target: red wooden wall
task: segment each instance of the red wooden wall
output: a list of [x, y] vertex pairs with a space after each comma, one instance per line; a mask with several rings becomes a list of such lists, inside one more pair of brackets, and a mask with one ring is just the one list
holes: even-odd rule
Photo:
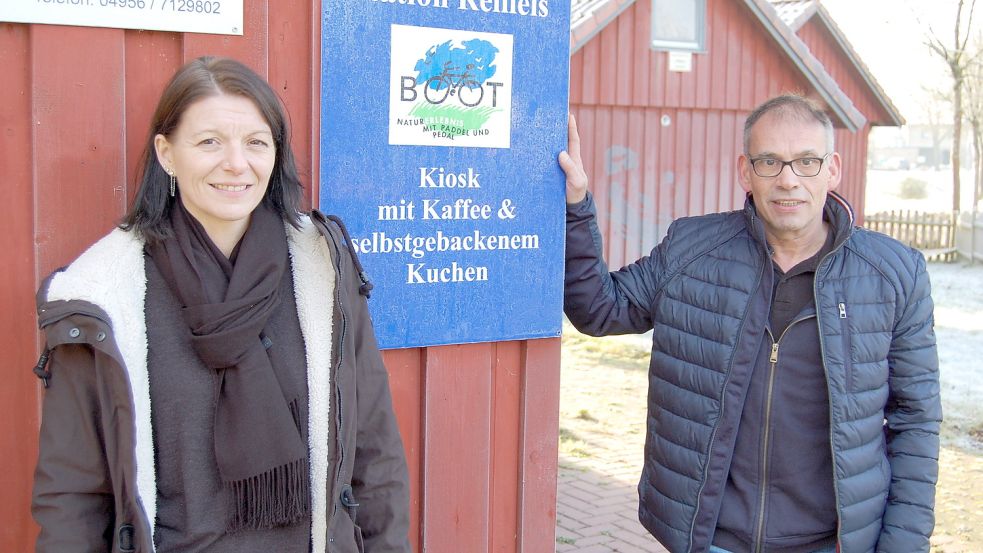
[[[29, 512], [41, 394], [39, 383], [30, 370], [36, 362], [40, 344], [34, 311], [34, 290], [47, 273], [67, 263], [111, 228], [132, 201], [134, 176], [152, 110], [167, 79], [185, 61], [204, 54], [235, 56], [266, 77], [285, 101], [291, 119], [293, 147], [311, 202], [316, 204], [320, 66], [320, 2], [260, 0], [245, 0], [244, 37], [235, 37], [96, 28], [0, 23], [0, 62], [5, 78], [0, 90], [0, 181], [4, 192], [0, 256], [5, 285], [1, 288], [0, 374], [0, 551], [31, 551], [36, 530]], [[548, 339], [388, 351], [384, 354], [409, 463], [411, 480], [411, 540], [415, 551], [435, 553], [542, 552], [554, 549], [559, 376], [559, 339]]]
[[836, 129], [835, 136], [835, 150], [840, 153], [842, 160], [842, 179], [837, 191], [849, 200], [854, 209], [858, 225], [862, 224], [865, 202], [868, 138], [871, 126], [868, 122], [864, 127], [855, 133], [842, 129]]
[[[650, 49], [651, 2], [636, 1], [571, 57], [571, 108], [578, 120], [583, 144], [584, 160], [597, 206], [599, 224], [609, 265], [617, 268], [649, 252], [664, 235], [670, 222], [679, 217], [742, 208], [745, 197], [737, 176], [737, 157], [742, 150], [743, 125], [747, 115], [760, 103], [783, 92], [798, 92], [815, 97], [813, 90], [743, 2], [736, 0], [707, 0], [707, 52], [693, 55], [692, 73], [668, 72], [668, 54]], [[836, 129], [837, 150], [843, 155], [847, 174], [841, 190], [861, 213], [868, 126], [857, 133]], [[859, 87], [845, 88], [849, 95], [859, 94]]]

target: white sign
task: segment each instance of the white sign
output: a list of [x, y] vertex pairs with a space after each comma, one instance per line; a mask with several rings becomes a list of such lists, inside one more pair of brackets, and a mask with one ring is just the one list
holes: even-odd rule
[[243, 35], [243, 0], [0, 0], [0, 21], [149, 30], [237, 35]]
[[692, 72], [692, 60], [693, 56], [692, 52], [674, 51], [669, 51], [669, 71], [676, 72]]
[[509, 148], [511, 135], [513, 35], [505, 34], [400, 25], [391, 25], [391, 50], [389, 120], [389, 145], [410, 145]]

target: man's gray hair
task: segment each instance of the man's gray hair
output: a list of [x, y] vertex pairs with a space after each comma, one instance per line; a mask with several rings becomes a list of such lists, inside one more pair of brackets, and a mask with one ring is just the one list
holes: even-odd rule
[[785, 119], [795, 119], [806, 122], [813, 121], [822, 125], [826, 132], [826, 141], [827, 153], [834, 151], [834, 131], [832, 121], [826, 113], [816, 102], [798, 94], [787, 93], [773, 98], [758, 106], [747, 118], [744, 125], [743, 138], [744, 153], [749, 155], [751, 128], [765, 115], [773, 112], [779, 117]]

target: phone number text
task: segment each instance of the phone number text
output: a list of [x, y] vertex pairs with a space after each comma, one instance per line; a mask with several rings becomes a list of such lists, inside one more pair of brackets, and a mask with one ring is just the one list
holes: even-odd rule
[[156, 10], [203, 14], [221, 14], [221, 1], [217, 0], [37, 0], [37, 4], [55, 4], [85, 6], [140, 10]]

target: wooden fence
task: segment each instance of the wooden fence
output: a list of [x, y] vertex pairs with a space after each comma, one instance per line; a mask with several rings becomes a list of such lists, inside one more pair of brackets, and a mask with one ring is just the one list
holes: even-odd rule
[[968, 260], [971, 264], [977, 262], [983, 262], [983, 212], [974, 211], [961, 213], [958, 224], [956, 228], [956, 235], [955, 246], [960, 257]]
[[927, 259], [954, 260], [957, 252], [955, 247], [956, 219], [953, 213], [926, 213], [908, 210], [883, 212], [865, 216], [864, 223], [865, 228], [886, 234], [906, 244], [923, 252]]

